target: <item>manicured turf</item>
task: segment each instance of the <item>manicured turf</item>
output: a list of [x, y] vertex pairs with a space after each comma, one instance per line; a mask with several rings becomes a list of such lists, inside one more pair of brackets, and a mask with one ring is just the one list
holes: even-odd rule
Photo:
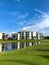
[[43, 43], [39, 45], [36, 45], [29, 47], [18, 50], [7, 52], [3, 53], [5, 52], [1, 52], [0, 55], [0, 65], [49, 65], [49, 43]]
[[0, 43], [4, 43], [13, 42], [11, 43], [16, 42], [48, 42], [49, 44], [49, 40], [45, 39], [40, 39], [42, 40], [35, 39], [37, 40], [0, 40]]

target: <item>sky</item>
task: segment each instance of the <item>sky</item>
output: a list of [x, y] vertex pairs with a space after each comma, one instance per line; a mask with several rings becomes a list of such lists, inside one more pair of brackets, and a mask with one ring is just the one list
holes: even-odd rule
[[26, 30], [39, 32], [44, 34], [45, 35], [49, 35], [49, 0], [0, 0], [0, 31], [2, 32], [9, 33], [9, 34], [13, 32], [18, 32], [22, 30]]

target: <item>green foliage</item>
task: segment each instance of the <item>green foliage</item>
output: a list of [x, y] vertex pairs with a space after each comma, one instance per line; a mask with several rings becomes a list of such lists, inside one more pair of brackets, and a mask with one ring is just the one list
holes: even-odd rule
[[44, 36], [44, 39], [49, 39], [49, 36]]

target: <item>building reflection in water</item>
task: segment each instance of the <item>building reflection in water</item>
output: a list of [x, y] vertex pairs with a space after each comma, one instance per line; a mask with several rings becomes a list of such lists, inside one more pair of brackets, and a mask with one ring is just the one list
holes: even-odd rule
[[23, 48], [27, 48], [25, 47], [36, 45], [42, 43], [40, 42], [36, 42], [32, 43], [34, 42], [30, 43], [25, 43], [27, 42], [22, 43], [18, 42], [19, 43], [0, 43], [0, 52], [4, 52], [14, 50]]

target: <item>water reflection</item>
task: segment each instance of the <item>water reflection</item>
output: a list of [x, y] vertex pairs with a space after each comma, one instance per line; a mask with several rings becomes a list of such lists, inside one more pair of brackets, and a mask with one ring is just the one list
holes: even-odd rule
[[4, 51], [3, 52], [14, 50], [17, 49], [26, 48], [24, 47], [35, 45], [40, 44], [40, 42], [31, 42], [33, 43], [29, 42], [31, 43], [25, 43], [27, 42], [22, 43], [18, 42], [19, 43], [0, 43], [0, 52]]

